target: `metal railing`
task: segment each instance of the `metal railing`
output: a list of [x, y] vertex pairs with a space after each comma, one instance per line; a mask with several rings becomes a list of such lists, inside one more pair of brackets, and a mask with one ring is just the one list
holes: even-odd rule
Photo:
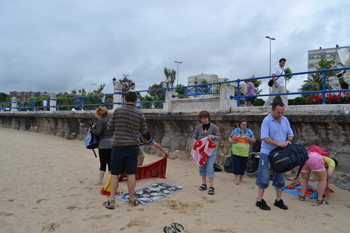
[[[246, 79], [242, 79], [220, 82], [186, 86], [145, 90], [133, 91], [137, 93], [159, 91], [158, 100], [148, 101], [138, 101], [138, 104], [164, 103], [166, 98], [166, 92], [171, 90], [179, 92], [184, 92], [184, 94], [172, 95], [172, 98], [179, 97], [199, 96], [220, 94], [219, 90], [222, 84], [237, 83], [237, 89], [240, 90], [240, 82], [245, 81], [263, 79], [268, 79], [280, 76], [294, 76], [308, 74], [323, 73], [323, 89], [318, 91], [298, 92], [268, 94], [248, 95], [244, 96], [240, 95], [240, 91], [234, 96], [230, 96], [231, 99], [238, 99], [237, 107], [240, 107], [240, 102], [241, 98], [253, 97], [270, 96], [290, 95], [311, 94], [322, 94], [322, 104], [326, 104], [326, 93], [339, 92], [349, 92], [350, 89], [326, 90], [326, 73], [334, 71], [349, 70], [349, 66], [344, 68], [328, 69], [313, 71], [295, 73], [273, 76], [265, 76]], [[24, 107], [26, 110], [35, 111], [36, 109], [51, 108], [55, 108], [59, 111], [61, 111], [63, 107], [68, 109], [73, 107], [82, 110], [86, 107], [97, 106], [105, 106], [105, 107], [117, 104], [121, 105], [125, 103], [121, 102], [110, 102], [108, 96], [119, 95], [123, 95], [127, 92], [115, 92], [111, 94], [104, 94], [80, 96], [64, 98], [56, 97], [57, 98], [50, 101], [56, 101], [56, 106], [42, 106], [42, 100], [28, 101], [17, 102], [17, 106], [16, 109], [20, 110]], [[12, 101], [8, 103], [0, 103], [0, 110], [4, 104], [9, 105], [11, 110]], [[92, 101], [92, 103], [87, 103], [86, 98], [94, 98], [96, 99], [87, 99]], [[104, 101], [99, 102], [97, 98], [104, 99]], [[50, 100], [51, 99], [47, 99], [49, 104]], [[178, 89], [184, 89], [181, 91]]]

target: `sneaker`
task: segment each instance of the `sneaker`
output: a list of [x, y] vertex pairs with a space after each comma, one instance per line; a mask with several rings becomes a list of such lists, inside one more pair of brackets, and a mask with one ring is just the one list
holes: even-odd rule
[[280, 199], [280, 201], [275, 200], [274, 206], [275, 206], [281, 209], [286, 210], [289, 208], [285, 205], [284, 204], [282, 199]]
[[262, 201], [257, 201], [256, 204], [256, 206], [263, 210], [270, 210], [271, 209], [266, 203], [264, 199], [260, 200]]

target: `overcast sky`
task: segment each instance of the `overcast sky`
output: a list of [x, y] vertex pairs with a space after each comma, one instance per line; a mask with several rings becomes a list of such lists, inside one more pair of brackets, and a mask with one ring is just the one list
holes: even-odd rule
[[[286, 66], [294, 72], [307, 71], [307, 51], [313, 49], [350, 45], [350, 0], [268, 1], [236, 1], [232, 0], [208, 1], [158, 1], [154, 0], [122, 1], [42, 0], [28, 1], [0, 0], [0, 92], [21, 91], [35, 91], [62, 92], [85, 88], [88, 92], [93, 90], [92, 84], [106, 84], [105, 93], [113, 93], [112, 78], [121, 79], [125, 73], [135, 82], [137, 90], [142, 90], [165, 79], [163, 71], [164, 67], [176, 69], [175, 60], [183, 62], [179, 67], [179, 83], [187, 85], [187, 76], [205, 73], [217, 74], [221, 78], [238, 79], [247, 78], [253, 74], [258, 77], [269, 75], [269, 41], [265, 36], [277, 38], [272, 43], [272, 68], [282, 56], [287, 59]], [[295, 91], [299, 88], [306, 76], [294, 76], [288, 85], [288, 89]], [[263, 82], [264, 92], [267, 92], [267, 84]]]

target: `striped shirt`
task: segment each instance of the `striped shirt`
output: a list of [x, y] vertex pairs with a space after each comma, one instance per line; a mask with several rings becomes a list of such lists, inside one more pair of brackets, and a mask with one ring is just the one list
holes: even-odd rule
[[143, 112], [135, 107], [133, 104], [126, 104], [116, 109], [113, 114], [107, 125], [107, 129], [110, 131], [114, 131], [112, 143], [112, 146], [128, 146], [139, 145], [139, 133], [146, 133], [147, 129], [146, 121]]

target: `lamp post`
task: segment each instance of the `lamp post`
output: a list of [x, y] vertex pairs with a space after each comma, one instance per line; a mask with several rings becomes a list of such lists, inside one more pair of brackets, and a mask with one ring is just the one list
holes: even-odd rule
[[113, 87], [114, 87], [116, 82], [116, 78], [115, 77], [112, 79], [113, 83]]
[[177, 63], [177, 87], [178, 85], [178, 74], [179, 64], [182, 64], [182, 62], [178, 61], [174, 61], [174, 63]]
[[269, 65], [270, 63], [269, 70], [269, 76], [272, 75], [271, 72], [271, 40], [275, 40], [275, 38], [272, 38], [268, 36], [264, 37], [270, 40], [270, 54]]

